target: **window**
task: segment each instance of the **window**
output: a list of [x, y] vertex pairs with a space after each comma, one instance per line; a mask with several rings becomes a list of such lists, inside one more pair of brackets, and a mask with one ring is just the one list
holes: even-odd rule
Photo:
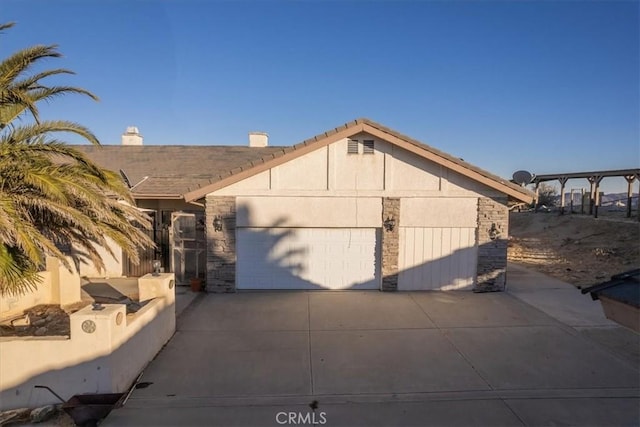
[[347, 153], [350, 154], [357, 154], [359, 153], [358, 144], [358, 140], [354, 140], [350, 139], [348, 140], [348, 144]]
[[374, 140], [364, 140], [363, 143], [363, 154], [374, 154]]

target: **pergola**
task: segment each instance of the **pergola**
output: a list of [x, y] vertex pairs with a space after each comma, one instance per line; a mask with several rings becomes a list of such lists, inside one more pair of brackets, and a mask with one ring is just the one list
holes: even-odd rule
[[[561, 213], [564, 213], [565, 205], [565, 186], [568, 180], [573, 179], [587, 179], [590, 184], [590, 193], [589, 214], [593, 214], [597, 219], [598, 213], [598, 208], [600, 205], [600, 198], [599, 185], [603, 178], [608, 177], [624, 177], [628, 184], [627, 191], [627, 217], [631, 217], [631, 208], [633, 184], [636, 179], [640, 180], [640, 169], [623, 169], [621, 170], [615, 170], [582, 172], [537, 175], [532, 179], [531, 183], [535, 184], [536, 196], [541, 182], [552, 181], [558, 180], [560, 183]], [[639, 212], [640, 210], [640, 202], [639, 204]]]

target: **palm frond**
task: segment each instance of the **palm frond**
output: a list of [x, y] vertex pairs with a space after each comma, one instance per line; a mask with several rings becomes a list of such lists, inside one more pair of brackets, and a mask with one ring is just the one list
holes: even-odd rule
[[[63, 85], [47, 85], [42, 80], [73, 72], [61, 68], [32, 73], [32, 69], [41, 59], [61, 57], [55, 45], [39, 45], [20, 50], [0, 62], [0, 296], [24, 293], [36, 286], [40, 279], [38, 272], [47, 255], [55, 256], [68, 268], [72, 268], [66, 255], [60, 248], [69, 245], [91, 261], [99, 269], [105, 268], [99, 247], [112, 251], [108, 242], [115, 242], [132, 261], [137, 262], [139, 248], [154, 247], [153, 242], [143, 230], [151, 227], [149, 218], [133, 206], [135, 202], [130, 191], [118, 174], [101, 168], [88, 159], [83, 153], [68, 145], [59, 136], [68, 133], [78, 135], [93, 145], [100, 145], [98, 139], [88, 128], [71, 121], [40, 121], [37, 105], [67, 94], [86, 96], [97, 101], [97, 96], [84, 89]], [[22, 120], [28, 111], [35, 123], [15, 123], [18, 119]], [[12, 27], [14, 23], [0, 24], [0, 31]]]
[[1, 32], [6, 29], [12, 28], [15, 24], [15, 22], [6, 22], [8, 23], [0, 24], [0, 32]]
[[37, 267], [34, 263], [15, 248], [0, 244], [0, 295], [20, 295], [35, 289], [41, 281], [41, 277], [37, 274]]
[[[37, 122], [39, 121], [39, 115], [35, 106], [38, 102], [45, 101], [49, 101], [56, 97], [73, 94], [85, 95], [96, 101], [100, 100], [97, 96], [87, 90], [70, 86], [61, 86], [47, 87], [35, 86], [26, 88], [18, 87], [17, 90], [13, 88], [9, 88], [4, 95], [0, 93], [0, 123], [8, 123], [16, 119], [27, 110], [35, 117]], [[17, 91], [27, 96], [19, 99], [10, 96]]]
[[37, 61], [46, 58], [58, 58], [62, 56], [57, 50], [58, 45], [36, 45], [19, 50], [0, 62], [0, 88], [9, 87], [14, 80], [34, 66]]
[[[52, 133], [72, 133], [80, 136], [89, 142], [94, 145], [100, 145], [99, 141], [95, 135], [86, 127], [74, 122], [61, 120], [54, 121], [45, 121], [38, 123], [21, 125], [17, 127], [1, 137], [0, 141], [28, 143], [34, 141], [39, 137], [46, 136]], [[45, 140], [38, 140], [42, 142]]]

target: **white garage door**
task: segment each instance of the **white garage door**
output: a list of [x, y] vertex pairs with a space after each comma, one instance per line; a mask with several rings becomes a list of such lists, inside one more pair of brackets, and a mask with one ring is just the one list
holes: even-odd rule
[[378, 257], [379, 251], [379, 231], [374, 228], [333, 229], [329, 228], [237, 228], [237, 255], [236, 278], [237, 289], [378, 289], [380, 280]]
[[475, 236], [475, 228], [454, 228], [400, 227], [399, 267], [398, 290], [447, 290], [471, 288], [476, 276], [477, 251]]

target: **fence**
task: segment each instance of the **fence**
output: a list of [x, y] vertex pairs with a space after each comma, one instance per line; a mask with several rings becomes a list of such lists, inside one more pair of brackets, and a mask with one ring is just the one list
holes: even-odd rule
[[[122, 258], [122, 275], [130, 277], [140, 277], [153, 272], [153, 267], [152, 262], [156, 257], [156, 249], [152, 248], [146, 248], [144, 249], [140, 249], [138, 253], [139, 259], [139, 263], [137, 266], [123, 251]], [[155, 230], [144, 230], [145, 234], [149, 237], [155, 240], [154, 238]]]

